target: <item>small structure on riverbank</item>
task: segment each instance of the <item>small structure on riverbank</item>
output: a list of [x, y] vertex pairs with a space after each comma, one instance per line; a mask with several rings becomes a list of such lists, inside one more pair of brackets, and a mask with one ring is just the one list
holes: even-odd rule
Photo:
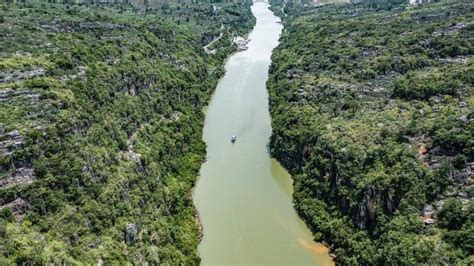
[[248, 43], [251, 41], [248, 39], [246, 39], [242, 37], [238, 36], [236, 36], [235, 38], [234, 36], [233, 43], [237, 45], [237, 49], [240, 53], [240, 51], [244, 51], [248, 49]]

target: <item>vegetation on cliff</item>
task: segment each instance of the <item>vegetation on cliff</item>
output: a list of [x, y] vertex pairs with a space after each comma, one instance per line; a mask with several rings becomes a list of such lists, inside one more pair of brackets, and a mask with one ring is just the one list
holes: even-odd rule
[[284, 10], [285, 29], [279, 46], [274, 53], [270, 77], [268, 81], [273, 130], [270, 152], [290, 170], [295, 180], [295, 207], [314, 232], [316, 239], [328, 242], [341, 262], [347, 264], [471, 264], [474, 259], [474, 191], [472, 174], [474, 169], [474, 89], [474, 6], [472, 1], [443, 1], [415, 6], [401, 5], [335, 5], [316, 7], [287, 4]]
[[[144, 13], [129, 5], [70, 5], [39, 3], [0, 4], [0, 264], [55, 264], [138, 263], [195, 265], [199, 263], [197, 249], [199, 232], [195, 221], [196, 211], [192, 204], [190, 193], [205, 153], [205, 146], [201, 139], [203, 116], [201, 111], [221, 75], [224, 58], [236, 48], [230, 42], [230, 35], [248, 31], [255, 21], [249, 7], [251, 2], [241, 4], [215, 3], [216, 9], [210, 4], [183, 4], [155, 10], [149, 9]], [[216, 45], [217, 52], [211, 55], [204, 52], [203, 46], [210, 37], [218, 35], [223, 23], [227, 37]], [[183, 21], [177, 22], [182, 10], [190, 11]]]

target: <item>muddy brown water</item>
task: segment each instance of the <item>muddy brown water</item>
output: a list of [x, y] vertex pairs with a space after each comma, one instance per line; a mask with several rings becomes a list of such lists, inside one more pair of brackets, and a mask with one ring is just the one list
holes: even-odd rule
[[[207, 145], [207, 161], [202, 165], [201, 174], [193, 193], [194, 202], [198, 210], [203, 228], [203, 237], [199, 250], [203, 265], [334, 265], [326, 247], [319, 243], [314, 242], [311, 232], [297, 215], [292, 204], [292, 183], [290, 175], [278, 162], [270, 157], [268, 150], [269, 139], [272, 130], [268, 104], [268, 95], [265, 84], [267, 80], [272, 50], [277, 46], [282, 26], [265, 3], [255, 3], [251, 10], [258, 20], [250, 36], [249, 50], [233, 54], [226, 63], [226, 73], [219, 83], [206, 111], [206, 117], [203, 138]], [[237, 134], [237, 142], [231, 143], [232, 134]]]

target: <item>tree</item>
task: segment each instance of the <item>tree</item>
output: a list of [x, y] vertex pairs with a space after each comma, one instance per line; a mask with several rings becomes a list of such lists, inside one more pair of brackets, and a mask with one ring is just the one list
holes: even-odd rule
[[462, 203], [457, 199], [448, 199], [444, 204], [442, 210], [438, 213], [439, 224], [441, 227], [446, 228], [450, 230], [455, 230], [461, 228], [466, 219], [466, 216], [463, 210]]

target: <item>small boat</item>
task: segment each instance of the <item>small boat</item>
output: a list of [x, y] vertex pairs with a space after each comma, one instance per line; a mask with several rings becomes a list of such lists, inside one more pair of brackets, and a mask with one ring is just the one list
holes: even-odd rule
[[236, 141], [236, 137], [237, 139], [236, 135], [232, 135], [231, 140], [232, 143], [235, 143]]

